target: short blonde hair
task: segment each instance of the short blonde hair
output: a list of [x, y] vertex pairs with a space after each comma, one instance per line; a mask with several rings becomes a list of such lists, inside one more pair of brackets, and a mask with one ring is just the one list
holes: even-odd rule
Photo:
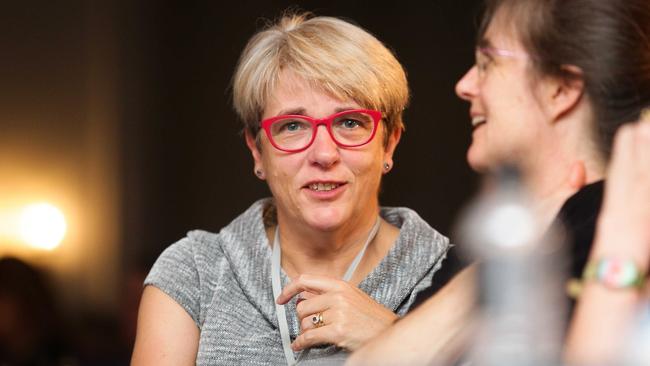
[[239, 60], [233, 80], [233, 100], [234, 108], [244, 124], [244, 128], [254, 136], [259, 132], [262, 114], [268, 100], [278, 82], [282, 70], [290, 70], [315, 87], [341, 100], [352, 100], [364, 108], [379, 110], [383, 113], [386, 130], [385, 141], [396, 128], [403, 129], [402, 113], [408, 102], [409, 94], [405, 71], [392, 53], [376, 38], [358, 26], [333, 17], [312, 17], [307, 13], [285, 15], [277, 22], [268, 26], [250, 39]]

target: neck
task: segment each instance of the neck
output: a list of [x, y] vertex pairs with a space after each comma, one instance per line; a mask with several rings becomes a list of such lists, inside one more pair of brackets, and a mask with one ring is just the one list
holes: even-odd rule
[[573, 109], [551, 121], [544, 122], [538, 130], [536, 137], [538, 143], [534, 146], [524, 147], [515, 163], [521, 168], [523, 180], [537, 208], [538, 214], [543, 224], [550, 224], [566, 200], [587, 184], [603, 179], [605, 170], [605, 165], [604, 161], [595, 150], [593, 126], [594, 115], [590, 105], [586, 99], [582, 99]]
[[281, 265], [289, 277], [293, 278], [301, 274], [327, 275], [342, 278], [349, 266], [365, 244], [372, 229], [376, 222], [378, 213], [365, 217], [361, 220], [356, 220], [354, 225], [328, 231], [324, 231], [302, 225], [291, 225], [292, 220], [282, 220], [282, 215], [278, 214], [278, 220], [280, 231], [279, 235], [282, 252]]
[[532, 198], [541, 221], [545, 225], [550, 225], [566, 200], [586, 185], [595, 182], [604, 178], [604, 166], [594, 159], [582, 154], [568, 154], [560, 149], [542, 154], [547, 158], [538, 160], [536, 166], [523, 168], [523, 180]]

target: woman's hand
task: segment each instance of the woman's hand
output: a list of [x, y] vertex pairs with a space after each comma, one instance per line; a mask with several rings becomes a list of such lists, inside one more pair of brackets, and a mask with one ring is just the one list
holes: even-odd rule
[[[277, 300], [277, 304], [285, 304], [293, 297], [300, 293], [305, 292], [305, 299], [297, 303], [297, 311], [301, 326], [302, 333], [292, 344], [293, 351], [297, 351], [317, 345], [324, 344], [333, 344], [339, 347], [352, 351], [356, 350], [369, 340], [395, 322], [399, 317], [391, 311], [375, 301], [358, 288], [344, 281], [330, 277], [315, 275], [301, 275], [284, 288]], [[322, 313], [323, 326], [317, 327], [312, 323], [312, 316]]]
[[[602, 212], [599, 218], [596, 237], [591, 255], [591, 259], [606, 258], [629, 260], [635, 263], [641, 273], [646, 272], [650, 262], [650, 115], [645, 120], [635, 124], [628, 124], [620, 128], [615, 140], [613, 156], [607, 181]], [[568, 333], [565, 357], [569, 364], [591, 365], [600, 364], [618, 364], [629, 339], [626, 335], [635, 321], [640, 302], [647, 301], [642, 292], [631, 288], [614, 290], [592, 281], [586, 284], [582, 292]]]
[[650, 262], [650, 114], [645, 120], [635, 124], [627, 124], [620, 128], [615, 140], [614, 151], [607, 182], [602, 212], [596, 236], [606, 240], [596, 240], [593, 258], [613, 256], [628, 259], [634, 259], [642, 269], [647, 269]]

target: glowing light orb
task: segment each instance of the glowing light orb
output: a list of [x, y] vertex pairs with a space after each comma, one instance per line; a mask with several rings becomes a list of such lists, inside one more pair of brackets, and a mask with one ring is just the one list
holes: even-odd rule
[[20, 219], [20, 235], [23, 240], [32, 247], [49, 250], [56, 248], [64, 238], [67, 226], [64, 215], [59, 209], [52, 205], [45, 203], [37, 203], [25, 207], [22, 212]]

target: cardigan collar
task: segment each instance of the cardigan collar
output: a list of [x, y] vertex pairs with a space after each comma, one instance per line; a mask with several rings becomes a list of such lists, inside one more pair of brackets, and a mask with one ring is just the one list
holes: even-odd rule
[[[359, 288], [379, 303], [401, 315], [409, 309], [400, 309], [400, 305], [407, 302], [409, 306], [415, 297], [414, 289], [416, 285], [435, 265], [439, 266], [450, 245], [447, 239], [433, 229], [412, 210], [405, 208], [396, 208], [382, 207], [379, 214], [388, 222], [400, 229], [399, 235], [392, 247], [379, 264], [359, 283]], [[222, 250], [230, 265], [236, 279], [243, 292], [269, 323], [278, 328], [271, 283], [271, 248], [266, 233], [263, 221], [264, 207], [273, 203], [272, 199], [261, 199], [220, 231]], [[286, 311], [292, 338], [299, 334], [299, 324], [296, 315], [294, 298], [287, 305]], [[290, 280], [283, 270], [281, 274], [283, 288]]]

